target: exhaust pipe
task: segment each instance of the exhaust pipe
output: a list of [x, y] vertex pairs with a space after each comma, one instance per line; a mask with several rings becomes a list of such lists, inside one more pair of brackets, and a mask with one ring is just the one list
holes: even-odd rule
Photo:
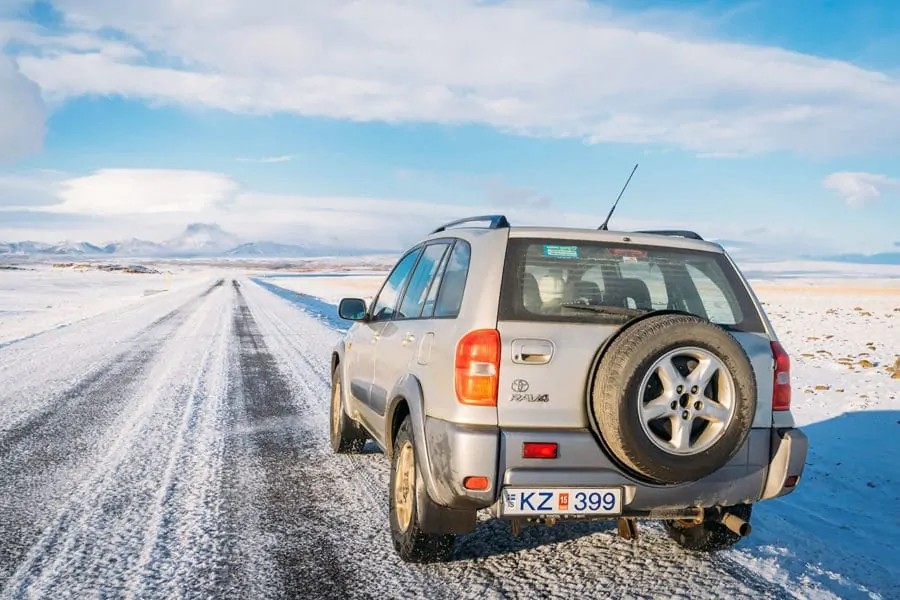
[[746, 537], [750, 535], [752, 531], [752, 528], [749, 522], [731, 513], [723, 512], [718, 520], [731, 531], [742, 537]]

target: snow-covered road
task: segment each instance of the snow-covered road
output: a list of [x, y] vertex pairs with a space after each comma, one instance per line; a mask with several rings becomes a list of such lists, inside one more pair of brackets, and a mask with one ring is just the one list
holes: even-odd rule
[[376, 449], [357, 456], [333, 455], [328, 444], [329, 352], [339, 333], [248, 278], [218, 277], [147, 298], [113, 314], [105, 313], [10, 343], [0, 352], [0, 598], [118, 597], [137, 598], [209, 597], [224, 598], [579, 598], [766, 598], [809, 597], [802, 581], [765, 578], [736, 552], [701, 557], [678, 548], [655, 523], [643, 524], [638, 544], [617, 539], [614, 522], [524, 529], [517, 539], [504, 522], [482, 522], [474, 533], [460, 538], [451, 563], [411, 567], [395, 558], [387, 525], [388, 462]]

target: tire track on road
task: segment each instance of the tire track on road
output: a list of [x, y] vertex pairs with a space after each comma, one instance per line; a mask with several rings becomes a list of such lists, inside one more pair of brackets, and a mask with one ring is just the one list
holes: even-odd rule
[[[349, 598], [348, 573], [328, 535], [320, 526], [322, 515], [320, 508], [309, 501], [314, 497], [313, 488], [321, 485], [310, 464], [309, 440], [302, 436], [300, 424], [305, 418], [293, 400], [294, 390], [282, 374], [271, 354], [239, 287], [234, 286], [233, 326], [238, 345], [239, 376], [232, 379], [229, 397], [232, 413], [226, 464], [230, 480], [239, 483], [226, 497], [227, 514], [237, 522], [231, 524], [234, 529], [248, 522], [253, 524], [255, 539], [246, 540], [242, 551], [246, 567], [224, 586], [226, 590], [240, 590], [245, 594], [269, 597]], [[265, 563], [270, 563], [271, 571], [264, 568]]]
[[[157, 354], [167, 336], [159, 334], [170, 329], [163, 330], [163, 326], [170, 328], [178, 326], [204, 298], [225, 283], [220, 279], [200, 294], [154, 320], [121, 342], [126, 348], [112, 356], [106, 356], [82, 373], [74, 386], [57, 395], [38, 410], [32, 410], [19, 419], [4, 418], [0, 425], [0, 454], [24, 439], [32, 436], [54, 413], [60, 406], [68, 407], [83, 401], [87, 393], [96, 388], [102, 379], [121, 382], [134, 377], [128, 373], [127, 366], [142, 365]], [[20, 355], [17, 360], [3, 366], [16, 374], [16, 368], [32, 369], [35, 355], [46, 353], [48, 349], [42, 346], [37, 347]], [[5, 391], [0, 401], [0, 408], [6, 409], [7, 398], [16, 392]], [[94, 345], [102, 347], [104, 340], [95, 340]], [[65, 350], [72, 351], [70, 346], [64, 345]]]
[[327, 359], [331, 347], [319, 345], [316, 337], [308, 339], [295, 326], [319, 323], [291, 309], [292, 315], [301, 315], [302, 322], [285, 321], [275, 307], [290, 306], [259, 286], [245, 285], [243, 290], [271, 352], [292, 386], [294, 403], [304, 418], [298, 423], [307, 458], [304, 468], [310, 479], [320, 482], [311, 492], [311, 499], [316, 508], [316, 526], [329, 538], [353, 576], [349, 597], [456, 599], [467, 597], [451, 579], [442, 579], [427, 567], [402, 563], [394, 553], [388, 528], [387, 480], [388, 468], [383, 456], [370, 441], [367, 453], [356, 455], [334, 455], [328, 443], [328, 423], [330, 388]]
[[[146, 527], [153, 527], [153, 491], [160, 488], [157, 477], [167, 472], [158, 464], [170, 456], [160, 449], [169, 449], [180, 430], [173, 431], [171, 424], [182, 422], [191, 398], [197, 397], [198, 380], [184, 375], [195, 365], [203, 366], [210, 354], [198, 341], [209, 323], [221, 318], [222, 311], [210, 310], [210, 303], [226, 301], [221, 280], [200, 295], [145, 327], [129, 348], [73, 388], [74, 392], [32, 424], [28, 434], [0, 458], [0, 505], [6, 511], [0, 529], [0, 548], [4, 548], [0, 564], [5, 594], [17, 596], [27, 593], [87, 593], [100, 590], [120, 596], [136, 580], [132, 573], [141, 556], [139, 548]], [[22, 495], [19, 488], [6, 483], [24, 481], [28, 494]], [[199, 348], [202, 360], [195, 360]]]

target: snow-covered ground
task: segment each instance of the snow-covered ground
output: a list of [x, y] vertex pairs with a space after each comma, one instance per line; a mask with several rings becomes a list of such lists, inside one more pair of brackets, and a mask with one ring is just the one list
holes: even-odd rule
[[792, 281], [777, 285], [762, 283], [754, 286], [792, 360], [793, 415], [810, 437], [810, 450], [805, 475], [797, 491], [787, 497], [760, 504], [754, 514], [754, 532], [738, 553], [741, 562], [775, 580], [801, 580], [812, 589], [828, 590], [840, 597], [900, 597], [900, 523], [900, 368], [900, 324], [900, 279], [881, 280], [864, 285], [849, 279], [839, 282]]
[[142, 302], [149, 295], [171, 291], [197, 284], [198, 279], [209, 278], [209, 270], [179, 268], [159, 269], [160, 273], [129, 273], [101, 271], [94, 264], [89, 268], [68, 267], [62, 268], [45, 263], [22, 265], [22, 270], [0, 270], [0, 347], [9, 342], [50, 329], [69, 326], [73, 322]]
[[345, 325], [334, 318], [334, 305], [343, 295], [371, 299], [384, 277], [244, 277], [240, 271], [191, 270], [174, 276], [168, 292], [143, 296], [143, 288], [162, 288], [148, 276], [54, 271], [0, 273], [0, 316], [42, 306], [66, 306], [63, 328], [46, 313], [23, 322], [0, 342], [0, 597], [325, 597], [532, 598], [542, 597], [723, 598], [899, 598], [900, 481], [896, 457], [900, 455], [900, 383], [888, 370], [900, 353], [900, 273], [883, 272], [861, 279], [847, 273], [824, 282], [801, 269], [788, 277], [754, 275], [755, 287], [793, 360], [794, 415], [812, 439], [806, 475], [795, 493], [754, 508], [754, 533], [734, 550], [714, 556], [688, 554], [664, 536], [659, 524], [647, 522], [637, 545], [617, 539], [614, 523], [573, 524], [551, 528], [527, 528], [515, 539], [504, 522], [486, 522], [459, 540], [453, 562], [428, 566], [405, 566], [393, 554], [387, 524], [388, 463], [379, 452], [337, 457], [328, 448], [329, 351]]

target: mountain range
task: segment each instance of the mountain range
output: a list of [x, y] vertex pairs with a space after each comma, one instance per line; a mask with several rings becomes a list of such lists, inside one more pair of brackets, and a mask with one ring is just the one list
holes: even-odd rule
[[338, 248], [332, 245], [312, 244], [284, 244], [266, 241], [243, 243], [238, 236], [226, 231], [214, 223], [190, 223], [181, 234], [162, 242], [154, 242], [135, 238], [98, 245], [86, 242], [65, 241], [55, 244], [31, 241], [13, 242], [0, 242], [0, 257], [29, 257], [52, 256], [85, 257], [163, 258], [225, 257], [240, 258], [295, 258], [325, 256], [366, 254], [374, 252], [363, 248]]
[[[223, 229], [215, 223], [191, 223], [178, 235], [162, 242], [154, 242], [135, 238], [98, 245], [86, 242], [65, 241], [55, 244], [31, 241], [13, 242], [0, 242], [0, 257], [65, 257], [172, 258], [215, 257], [232, 258], [300, 258], [330, 256], [354, 256], [386, 253], [385, 249], [371, 249], [346, 246], [335, 239], [324, 243], [286, 244], [267, 241], [244, 242], [237, 236]], [[717, 239], [712, 240], [722, 245], [738, 262], [751, 262], [795, 259], [816, 260], [833, 262], [900, 265], [900, 252], [884, 252], [870, 255], [858, 254], [824, 255], [797, 254], [784, 245], [760, 244], [744, 241]]]

